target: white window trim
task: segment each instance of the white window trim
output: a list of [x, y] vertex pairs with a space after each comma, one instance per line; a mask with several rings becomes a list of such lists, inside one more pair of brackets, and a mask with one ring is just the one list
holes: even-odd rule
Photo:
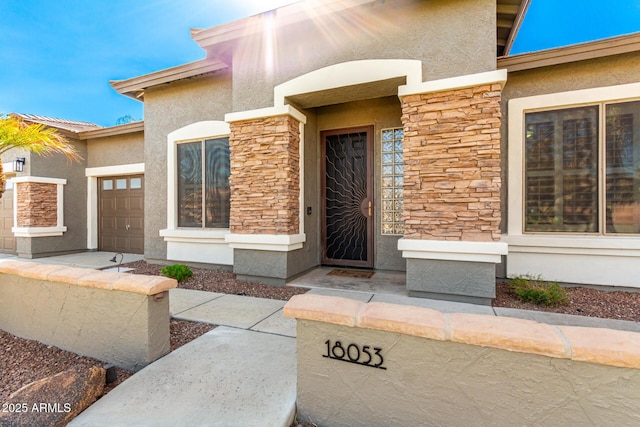
[[13, 205], [13, 224], [12, 231], [16, 237], [41, 237], [60, 236], [68, 230], [64, 223], [64, 186], [68, 181], [64, 179], [30, 176], [24, 176], [22, 177], [16, 177], [12, 178], [13, 184], [33, 182], [34, 183], [55, 184], [57, 191], [57, 221], [56, 226], [50, 227], [18, 227], [17, 218], [18, 191], [14, 192]]
[[145, 170], [145, 163], [138, 163], [134, 164], [129, 164], [113, 166], [95, 167], [85, 169], [85, 175], [87, 178], [87, 249], [98, 249], [98, 222], [99, 212], [98, 181], [99, 177], [129, 175], [144, 174]]
[[225, 240], [225, 236], [229, 234], [229, 228], [179, 228], [177, 220], [178, 211], [177, 192], [178, 181], [177, 166], [177, 144], [185, 142], [202, 141], [206, 139], [229, 137], [230, 133], [230, 127], [228, 123], [223, 121], [201, 121], [180, 128], [168, 134], [167, 139], [167, 228], [159, 231], [159, 235], [167, 242], [167, 256], [168, 260], [198, 262], [213, 264], [233, 265], [233, 250]]
[[[508, 198], [509, 202], [508, 225], [508, 235], [513, 236], [523, 236], [524, 176], [524, 140], [525, 112], [575, 107], [605, 102], [621, 102], [640, 98], [640, 83], [573, 91], [513, 99], [509, 101], [508, 128], [508, 160], [509, 164], [508, 179]], [[635, 238], [632, 236], [596, 236], [600, 238]], [[563, 233], [535, 233], [553, 236], [559, 236]], [[562, 239], [567, 237], [562, 235]]]
[[526, 112], [561, 109], [600, 103], [622, 102], [640, 99], [640, 83], [627, 84], [518, 98], [510, 100], [508, 106], [508, 224], [507, 233], [501, 239], [509, 244], [509, 256], [507, 262], [507, 274], [511, 277], [524, 274], [541, 275], [543, 279], [567, 282], [638, 287], [637, 280], [637, 264], [640, 260], [640, 237], [631, 235], [573, 234], [557, 232], [541, 233], [524, 233], [524, 129]]

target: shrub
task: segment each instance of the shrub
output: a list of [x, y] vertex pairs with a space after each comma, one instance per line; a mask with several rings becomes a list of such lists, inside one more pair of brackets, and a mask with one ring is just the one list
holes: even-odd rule
[[177, 280], [179, 283], [184, 281], [193, 276], [193, 273], [189, 266], [182, 264], [173, 264], [175, 265], [166, 266], [162, 268], [161, 273], [164, 276]]
[[548, 307], [560, 305], [567, 305], [569, 301], [569, 295], [566, 289], [562, 287], [557, 283], [544, 283], [538, 278], [527, 276], [515, 277], [510, 282], [510, 288], [521, 301], [528, 302], [538, 305], [542, 305]]

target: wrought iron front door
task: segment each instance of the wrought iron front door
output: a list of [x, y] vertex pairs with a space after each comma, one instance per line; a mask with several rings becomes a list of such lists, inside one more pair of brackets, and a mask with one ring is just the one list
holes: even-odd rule
[[321, 132], [323, 165], [322, 176], [322, 224], [323, 264], [329, 265], [373, 268], [373, 155], [371, 139], [373, 132], [373, 126], [327, 131]]

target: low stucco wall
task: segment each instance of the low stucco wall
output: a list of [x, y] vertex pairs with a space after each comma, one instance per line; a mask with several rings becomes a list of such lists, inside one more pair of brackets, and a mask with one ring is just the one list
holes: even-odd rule
[[126, 369], [138, 370], [169, 352], [169, 301], [168, 290], [177, 286], [176, 280], [162, 277], [105, 272], [89, 269], [32, 263], [11, 260], [0, 262], [0, 328], [17, 336], [38, 341], [83, 355], [93, 357]]
[[640, 421], [640, 334], [604, 329], [546, 325], [526, 320], [467, 314], [447, 314], [425, 308], [379, 303], [366, 303], [340, 298], [315, 295], [300, 295], [292, 298], [284, 309], [284, 316], [298, 318], [297, 341], [298, 372], [297, 395], [298, 418], [324, 426], [444, 425], [450, 426], [489, 425], [637, 425]]

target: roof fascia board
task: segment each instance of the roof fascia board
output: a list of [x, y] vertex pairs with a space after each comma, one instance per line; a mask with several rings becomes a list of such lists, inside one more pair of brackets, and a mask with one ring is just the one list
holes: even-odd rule
[[221, 25], [205, 29], [198, 30], [194, 29], [191, 35], [192, 39], [204, 49], [225, 42], [254, 34], [263, 31], [264, 26], [263, 19], [268, 16], [277, 17], [279, 27], [342, 11], [358, 6], [375, 2], [377, 0], [311, 0], [299, 2], [259, 14]]
[[497, 67], [500, 69], [506, 69], [510, 72], [520, 71], [567, 63], [616, 55], [626, 53], [640, 51], [640, 33], [633, 33], [635, 34], [626, 35], [590, 42], [535, 52], [501, 57], [497, 61]]
[[227, 64], [219, 60], [211, 60], [204, 59], [170, 68], [144, 75], [125, 80], [110, 81], [110, 84], [118, 93], [136, 98], [140, 98], [137, 94], [150, 87], [179, 80], [228, 68]]
[[507, 40], [504, 49], [504, 56], [508, 55], [512, 47], [516, 37], [519, 31], [525, 16], [530, 4], [530, 0], [522, 0], [520, 7], [513, 23]]
[[80, 132], [78, 133], [78, 137], [83, 140], [105, 137], [115, 136], [120, 135], [144, 131], [144, 121], [137, 121], [139, 122], [128, 123], [128, 124], [99, 129]]

